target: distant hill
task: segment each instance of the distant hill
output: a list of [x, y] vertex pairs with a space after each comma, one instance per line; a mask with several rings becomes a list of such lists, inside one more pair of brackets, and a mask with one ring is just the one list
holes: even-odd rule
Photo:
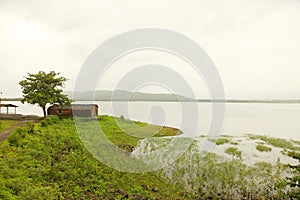
[[[175, 102], [179, 101], [180, 102], [215, 102], [238, 103], [276, 103], [295, 104], [293, 103], [300, 104], [300, 99], [274, 99], [270, 100], [264, 99], [227, 99], [223, 100], [219, 99], [210, 99], [208, 98], [194, 99], [181, 95], [170, 94], [164, 93], [149, 93], [135, 92], [133, 93], [128, 91], [120, 90], [113, 91], [105, 90], [99, 90], [95, 91], [86, 91], [82, 92], [64, 91], [64, 93], [68, 95], [73, 101], [112, 101], [110, 100], [117, 101], [132, 101], [158, 101]], [[20, 101], [22, 98], [17, 98], [2, 98], [1, 101]]]
[[76, 92], [66, 91], [65, 93], [74, 100], [83, 100], [81, 101], [88, 100], [109, 101], [113, 100], [116, 101], [128, 101], [126, 100], [135, 101], [196, 101], [192, 99], [181, 95], [170, 94], [152, 93], [148, 93], [134, 92], [134, 93], [127, 91], [120, 90], [112, 91], [104, 90], [100, 90], [98, 91], [94, 91]]
[[215, 102], [238, 103], [293, 103], [300, 103], [300, 100], [276, 99], [271, 100], [257, 99], [250, 99], [252, 100], [244, 99], [227, 99], [223, 100], [217, 99], [194, 99], [180, 95], [161, 93], [147, 93], [135, 92], [133, 93], [128, 91], [120, 90], [113, 91], [103, 90], [99, 90], [97, 91], [89, 91], [79, 92], [65, 91], [64, 93], [66, 94], [75, 101], [94, 101], [92, 100], [101, 101], [112, 101], [110, 100], [119, 101], [167, 101], [171, 102], [173, 101], [202, 102]]

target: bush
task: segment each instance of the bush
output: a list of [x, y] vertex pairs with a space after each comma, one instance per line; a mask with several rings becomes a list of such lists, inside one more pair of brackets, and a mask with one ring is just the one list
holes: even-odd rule
[[51, 121], [51, 122], [55, 124], [59, 122], [61, 120], [59, 116], [55, 115], [51, 116], [48, 116], [47, 119]]
[[43, 127], [47, 127], [49, 125], [60, 123], [58, 122], [61, 120], [59, 116], [53, 115], [54, 116], [49, 116], [44, 119], [41, 123], [42, 128]]
[[44, 119], [41, 123], [42, 128], [43, 127], [47, 127], [49, 125], [60, 123], [58, 122], [61, 120], [59, 116], [53, 115], [54, 116], [49, 116]]
[[52, 125], [53, 123], [52, 118], [50, 117], [48, 117], [43, 120], [45, 121], [49, 124], [47, 125]]
[[17, 148], [20, 144], [19, 145], [19, 140], [20, 140], [25, 137], [27, 131], [24, 131], [24, 129], [19, 127], [19, 128], [16, 129], [8, 139], [8, 143], [9, 142], [11, 146], [16, 146]]
[[258, 144], [256, 147], [257, 150], [261, 152], [267, 152], [272, 151], [272, 148], [270, 147], [265, 146], [261, 144]]
[[48, 126], [48, 122], [44, 120], [41, 122], [41, 126], [43, 127], [47, 127]]
[[226, 149], [225, 152], [226, 153], [233, 156], [233, 157], [237, 156], [236, 157], [241, 159], [241, 153], [243, 153], [236, 148], [234, 147], [230, 147]]
[[28, 123], [27, 121], [26, 128], [28, 133], [34, 133], [34, 123], [30, 121]]
[[216, 145], [220, 145], [231, 142], [228, 140], [230, 139], [224, 138], [220, 138], [216, 140]]
[[236, 142], [230, 142], [230, 144], [234, 145], [238, 145], [240, 143]]

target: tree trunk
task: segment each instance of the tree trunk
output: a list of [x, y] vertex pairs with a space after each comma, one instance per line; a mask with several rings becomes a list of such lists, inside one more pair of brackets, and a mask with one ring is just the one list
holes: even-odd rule
[[43, 109], [44, 119], [46, 116], [46, 107], [44, 105], [42, 108]]

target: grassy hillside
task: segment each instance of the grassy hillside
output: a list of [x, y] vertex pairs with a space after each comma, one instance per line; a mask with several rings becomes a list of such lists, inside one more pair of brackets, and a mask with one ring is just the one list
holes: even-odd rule
[[[0, 199], [123, 199], [182, 199], [189, 198], [188, 195], [179, 184], [175, 185], [170, 183], [155, 173], [132, 174], [117, 171], [105, 166], [95, 159], [85, 148], [82, 144], [78, 136], [74, 125], [72, 119], [66, 119], [60, 120], [55, 117], [51, 117], [34, 126], [28, 124], [26, 128], [19, 128], [4, 142], [0, 144]], [[112, 117], [102, 116], [98, 120], [107, 132], [109, 138], [120, 147], [126, 148], [136, 145], [138, 139], [127, 135], [114, 124]], [[177, 133], [177, 129], [165, 128], [158, 135], [173, 135]], [[130, 126], [130, 122], [122, 118], [118, 119], [124, 125]], [[139, 126], [145, 126], [145, 123], [137, 122], [133, 122]]]

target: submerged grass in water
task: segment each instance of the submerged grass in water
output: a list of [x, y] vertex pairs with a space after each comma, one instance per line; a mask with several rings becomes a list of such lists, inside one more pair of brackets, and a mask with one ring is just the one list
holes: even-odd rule
[[265, 146], [261, 144], [258, 144], [256, 147], [257, 150], [261, 152], [267, 152], [272, 151], [272, 148], [270, 147]]
[[225, 152], [226, 153], [233, 156], [234, 157], [240, 158], [241, 160], [242, 156], [242, 152], [237, 149], [238, 148], [232, 147], [230, 147], [226, 149]]
[[265, 136], [257, 135], [248, 135], [249, 139], [256, 140], [258, 139], [266, 142], [266, 143], [271, 145], [275, 147], [283, 148], [287, 149], [300, 151], [300, 147], [296, 145], [295, 146], [295, 141], [290, 141], [286, 139], [278, 138], [274, 138]]
[[[225, 159], [221, 156], [213, 154], [209, 154], [205, 157], [201, 157], [199, 152], [195, 149], [197, 145], [190, 147], [189, 152], [185, 154], [172, 165], [167, 168], [163, 169], [161, 173], [168, 177], [171, 182], [177, 182], [185, 185], [188, 191], [193, 194], [193, 199], [283, 199], [298, 198], [300, 193], [299, 187], [292, 186], [291, 179], [286, 177], [288, 175], [294, 177], [293, 179], [299, 176], [299, 171], [291, 168], [287, 165], [282, 165], [279, 160], [275, 166], [265, 162], [258, 162], [253, 166], [246, 165], [239, 159], [234, 158], [230, 160]], [[237, 148], [231, 147], [226, 150], [232, 155], [239, 155]]]

